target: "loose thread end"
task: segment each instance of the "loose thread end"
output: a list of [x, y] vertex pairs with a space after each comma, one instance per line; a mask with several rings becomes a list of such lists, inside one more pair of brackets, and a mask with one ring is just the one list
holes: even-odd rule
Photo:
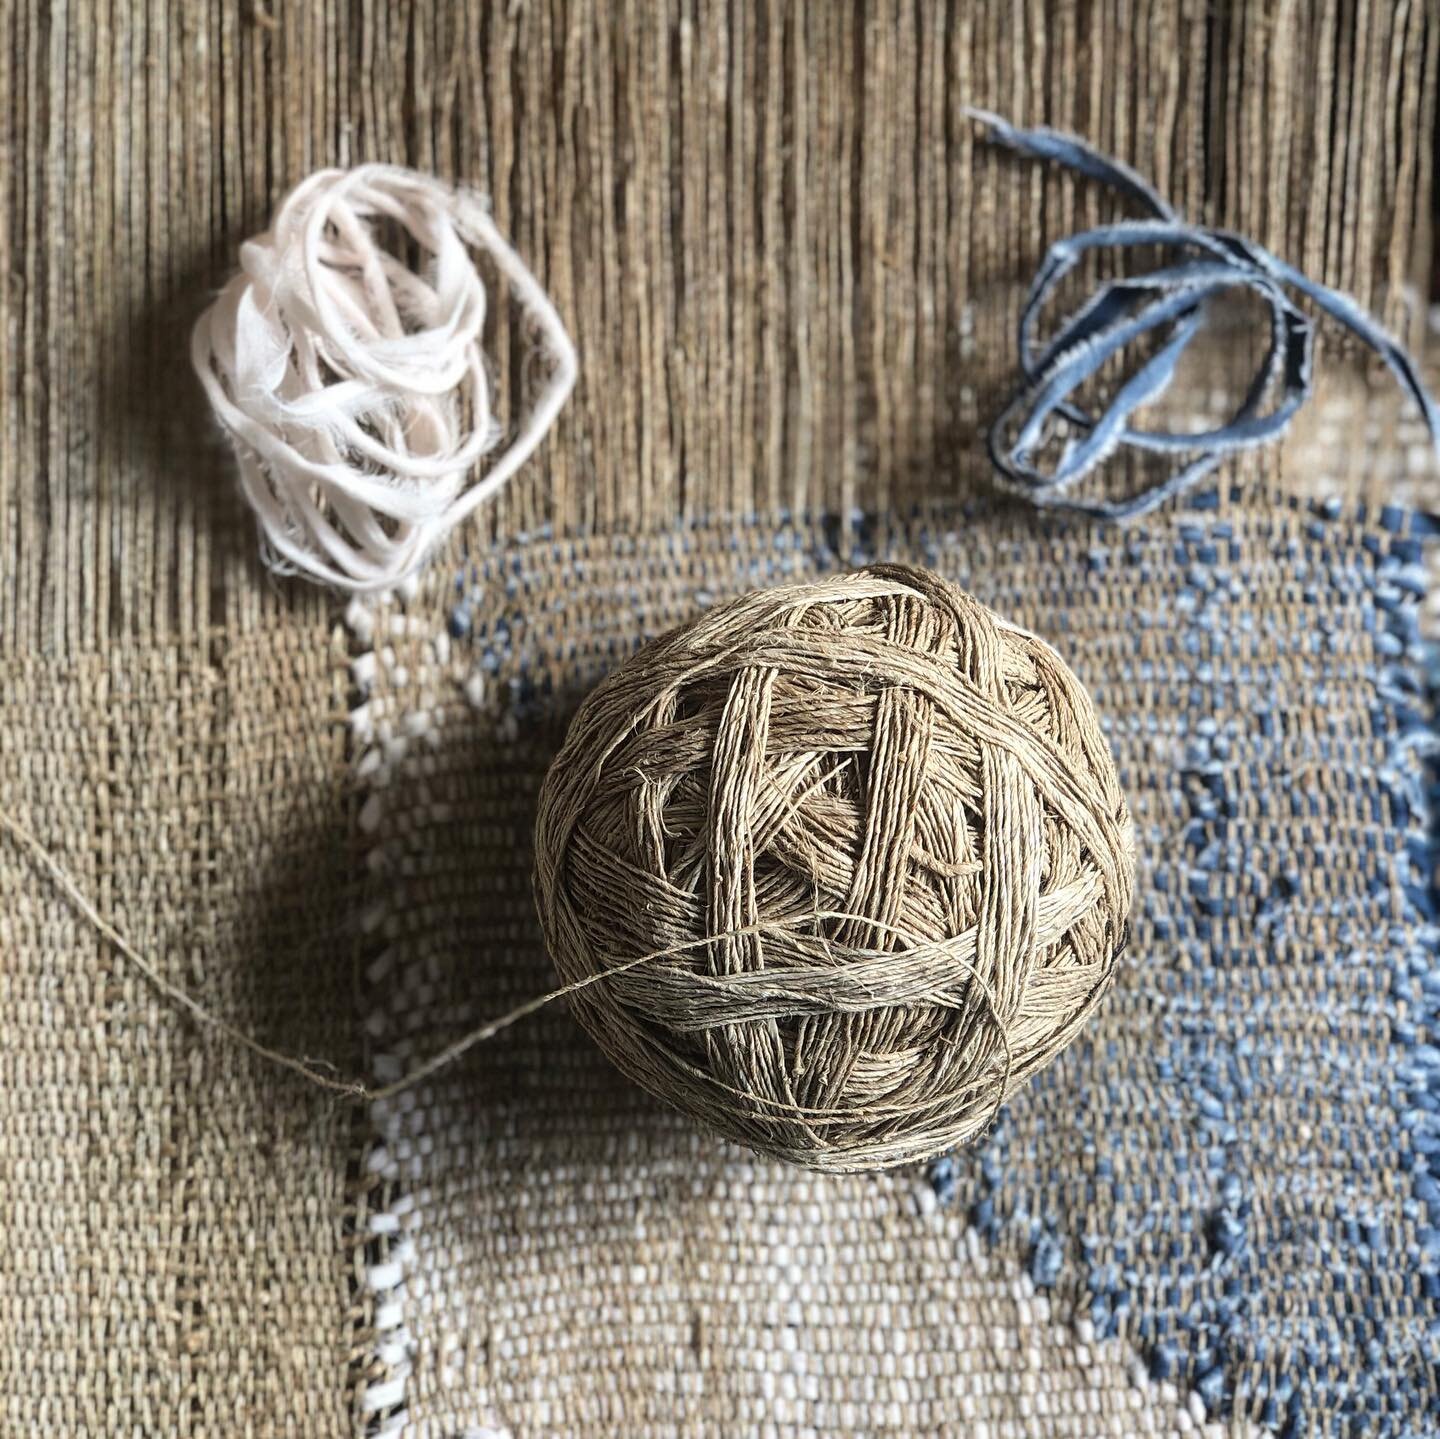
[[[318, 1061], [270, 1047], [218, 1014], [162, 973], [157, 963], [139, 952], [96, 908], [62, 864], [25, 825], [0, 806], [0, 829], [26, 851], [81, 916], [163, 996], [197, 1020], [258, 1058], [299, 1076], [319, 1089], [356, 1103], [380, 1103], [407, 1091], [454, 1063], [472, 1048], [553, 1003], [639, 967], [714, 944], [720, 936], [707, 935], [637, 956], [607, 967], [523, 1002], [504, 1014], [480, 1024], [391, 1083], [373, 1087], [358, 1078], [338, 1078], [321, 1070]], [[997, 1027], [1006, 1059], [1006, 1084], [1001, 1085], [1001, 1103], [1013, 1062], [1004, 1023], [991, 988], [972, 966], [960, 965], [971, 974]], [[863, 922], [887, 931], [893, 927], [843, 911], [820, 911], [809, 917], [812, 921]], [[731, 932], [728, 938], [758, 935], [791, 926], [784, 921], [754, 923]]]

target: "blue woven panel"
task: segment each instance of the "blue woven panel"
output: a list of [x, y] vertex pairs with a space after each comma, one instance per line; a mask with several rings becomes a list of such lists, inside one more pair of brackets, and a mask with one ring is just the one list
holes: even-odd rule
[[1043, 624], [1091, 682], [1136, 811], [1143, 868], [1132, 953], [1107, 1009], [1071, 1053], [1016, 1102], [979, 1149], [932, 1167], [931, 1182], [994, 1242], [1022, 1245], [1036, 1286], [1068, 1288], [1097, 1336], [1119, 1334], [1142, 1350], [1153, 1375], [1193, 1386], [1212, 1415], [1240, 1411], [1283, 1433], [1434, 1433], [1440, 1337], [1440, 1047], [1440, 972], [1436, 959], [1433, 665], [1417, 631], [1425, 520], [1396, 510], [1342, 517], [1334, 506], [1242, 525], [1200, 513], [1088, 549], [1089, 581], [1066, 576], [1070, 598], [1038, 612], [941, 550], [941, 565]]
[[[456, 666], [482, 675], [503, 774], [538, 774], [578, 696], [644, 639], [728, 595], [885, 557], [930, 565], [1054, 642], [1091, 688], [1114, 747], [1136, 820], [1140, 869], [1133, 941], [1111, 995], [1079, 1042], [1012, 1102], [982, 1144], [930, 1168], [930, 1185], [1089, 1336], [1116, 1337], [1214, 1416], [1247, 1416], [1281, 1433], [1434, 1433], [1440, 1348], [1440, 972], [1436, 960], [1433, 677], [1417, 625], [1427, 521], [1398, 509], [1367, 513], [1286, 501], [1222, 508], [1213, 494], [1120, 531], [1048, 527], [1014, 511], [944, 512], [884, 525], [865, 520], [693, 529], [655, 538], [553, 543], [539, 535], [455, 577], [449, 619]], [[473, 971], [458, 964], [451, 981], [429, 945], [438, 978], [429, 1019], [476, 995]], [[544, 960], [532, 929], [513, 927], [524, 971], [486, 981], [533, 993]], [[569, 1018], [551, 1010], [522, 1042], [575, 1050]], [[475, 1062], [503, 1067], [504, 1039]], [[516, 855], [516, 905], [529, 858]]]

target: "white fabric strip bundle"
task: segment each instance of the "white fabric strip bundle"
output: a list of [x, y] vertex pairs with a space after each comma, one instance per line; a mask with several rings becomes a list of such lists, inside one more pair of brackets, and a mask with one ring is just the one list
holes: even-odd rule
[[[575, 350], [548, 296], [498, 231], [480, 198], [407, 169], [369, 164], [352, 170], [317, 172], [286, 196], [268, 232], [241, 246], [241, 270], [198, 321], [192, 337], [192, 360], [218, 418], [235, 441], [243, 491], [257, 513], [268, 564], [355, 592], [384, 591], [413, 574], [440, 540], [508, 481], [540, 443], [572, 388], [577, 369]], [[509, 443], [478, 476], [471, 471], [502, 442], [481, 346], [488, 296], [470, 252], [482, 252], [510, 285], [527, 321], [538, 331], [546, 377]], [[381, 247], [375, 225], [386, 220], [400, 226], [427, 258], [418, 272]]]

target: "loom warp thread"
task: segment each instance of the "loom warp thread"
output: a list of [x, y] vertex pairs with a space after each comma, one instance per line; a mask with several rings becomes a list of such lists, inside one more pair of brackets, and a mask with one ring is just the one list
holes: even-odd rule
[[[1070, 135], [1044, 128], [1023, 130], [988, 112], [971, 109], [991, 142], [1031, 158], [1054, 162], [1108, 186], [1148, 212], [1150, 218], [1107, 225], [1061, 239], [1051, 246], [1030, 288], [1017, 325], [1021, 384], [990, 427], [987, 446], [1002, 487], [1040, 506], [1103, 520], [1133, 519], [1189, 489], [1233, 453], [1275, 441], [1284, 433], [1313, 388], [1313, 324], [1286, 291], [1296, 290], [1378, 353], [1419, 407], [1434, 443], [1440, 451], [1440, 415], [1410, 355], [1348, 295], [1316, 282], [1242, 235], [1189, 224], [1135, 171]], [[1236, 288], [1255, 292], [1270, 311], [1270, 336], [1266, 355], [1235, 412], [1224, 424], [1203, 432], [1176, 432], [1132, 426], [1131, 417], [1169, 387], [1181, 356], [1205, 325], [1208, 304]], [[1089, 253], [1130, 252], [1145, 246], [1163, 246], [1177, 256], [1174, 262], [1149, 272], [1107, 281], [1041, 345], [1034, 339], [1037, 317], [1058, 285]], [[1071, 498], [1069, 492], [1120, 448], [1185, 459], [1179, 468], [1131, 497], [1116, 500]], [[1120, 386], [1101, 415], [1093, 415], [1076, 401], [1077, 392], [1110, 360], [1152, 333], [1161, 339], [1157, 349]], [[1074, 433], [1055, 466], [1046, 469], [1036, 458], [1059, 417]]]
[[[497, 228], [479, 197], [413, 171], [378, 164], [313, 174], [284, 199], [269, 231], [241, 246], [241, 270], [195, 325], [191, 358], [217, 417], [235, 443], [243, 491], [257, 515], [264, 553], [271, 566], [355, 592], [386, 591], [414, 573], [444, 536], [507, 483], [543, 439], [573, 385], [577, 368], [574, 348], [551, 301]], [[514, 294], [538, 340], [544, 380], [506, 448], [493, 454], [503, 437], [481, 346], [489, 299], [471, 252], [484, 254]], [[394, 225], [425, 258], [417, 268], [383, 247], [379, 228]], [[483, 475], [471, 472], [488, 455]]]
[[1132, 827], [1109, 752], [1084, 687], [1051, 648], [935, 575], [897, 566], [880, 566], [820, 583], [749, 594], [650, 644], [603, 681], [581, 706], [541, 791], [536, 834], [536, 903], [560, 980], [571, 986], [603, 973], [608, 982], [571, 992], [573, 1010], [609, 1057], [637, 1083], [730, 1138], [790, 1162], [840, 1172], [919, 1162], [978, 1136], [1010, 1094], [1073, 1039], [1106, 990], [1124, 937], [1133, 886]]

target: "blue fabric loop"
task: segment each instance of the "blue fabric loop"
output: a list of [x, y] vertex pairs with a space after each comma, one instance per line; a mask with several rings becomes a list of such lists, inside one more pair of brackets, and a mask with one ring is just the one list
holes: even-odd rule
[[[1029, 157], [1054, 162], [1116, 190], [1150, 212], [1151, 218], [1105, 225], [1060, 240], [1051, 246], [1031, 286], [1019, 319], [1018, 344], [1022, 383], [991, 425], [987, 446], [1003, 487], [1045, 507], [1109, 521], [1135, 518], [1188, 489], [1232, 453], [1278, 440], [1313, 390], [1313, 324], [1288, 293], [1296, 290], [1378, 353], [1417, 404], [1440, 453], [1440, 414], [1409, 354], [1347, 295], [1315, 282], [1242, 235], [1187, 224], [1139, 174], [1071, 136], [1048, 129], [1020, 130], [990, 112], [972, 109], [966, 113], [987, 127], [988, 140]], [[1131, 427], [1131, 415], [1166, 391], [1186, 348], [1204, 325], [1208, 302], [1239, 287], [1259, 295], [1271, 314], [1269, 347], [1240, 404], [1224, 424], [1202, 432], [1177, 432]], [[1057, 286], [1090, 251], [1125, 251], [1144, 246], [1163, 246], [1177, 253], [1174, 262], [1149, 272], [1106, 282], [1041, 345], [1035, 337], [1038, 315]], [[1068, 492], [1121, 447], [1194, 458], [1135, 496], [1117, 500], [1072, 499]], [[1082, 385], [1132, 343], [1151, 332], [1164, 338], [1157, 351], [1125, 380], [1100, 416], [1092, 415], [1074, 398]], [[1078, 432], [1053, 468], [1041, 468], [1033, 459], [1057, 416]]]

